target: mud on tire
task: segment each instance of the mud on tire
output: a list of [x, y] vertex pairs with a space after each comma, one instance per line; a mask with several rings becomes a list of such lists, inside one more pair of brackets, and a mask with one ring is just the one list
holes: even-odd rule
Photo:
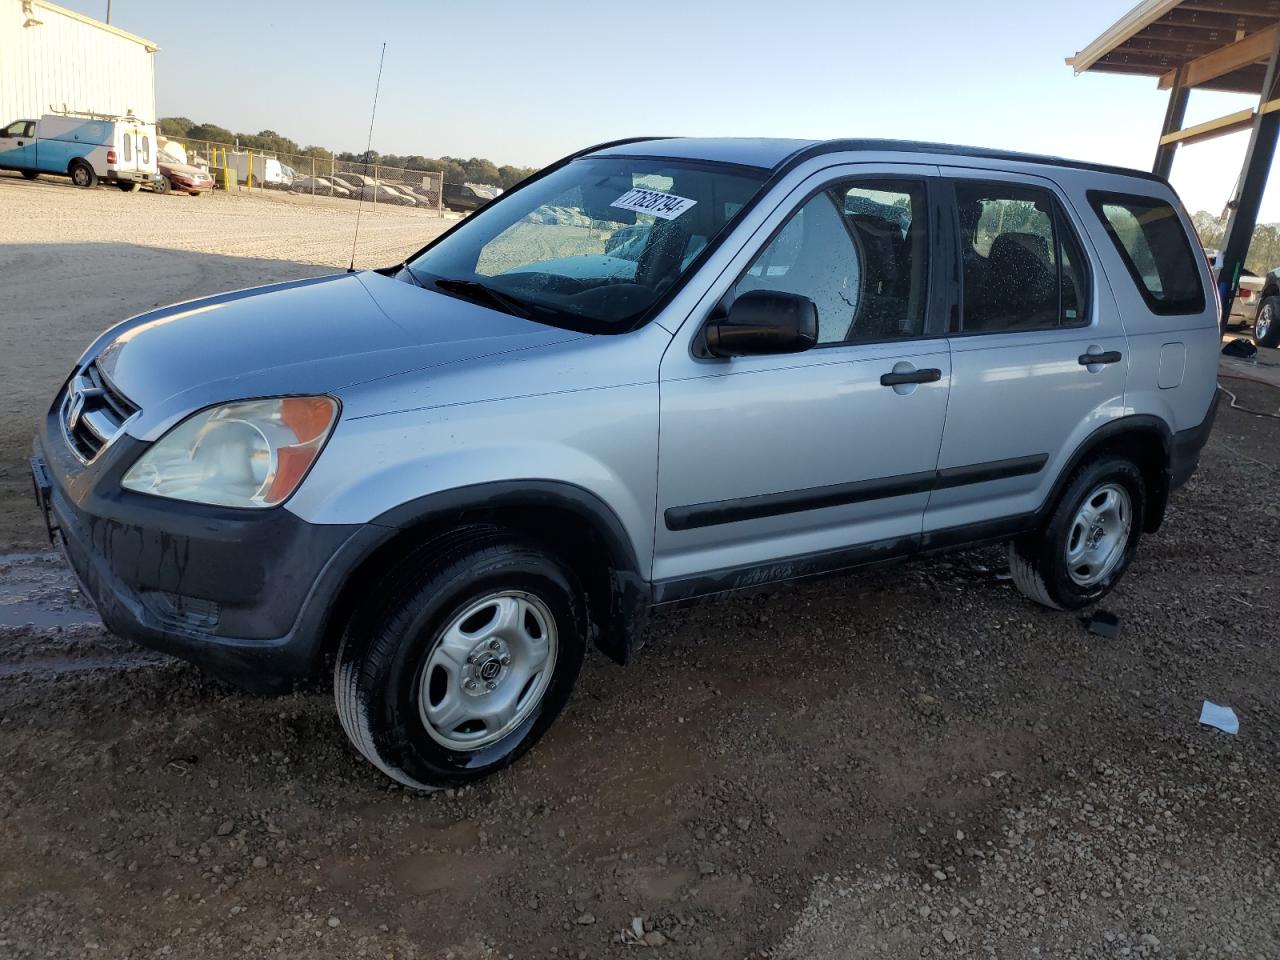
[[[483, 777], [515, 761], [547, 731], [567, 702], [584, 656], [587, 626], [583, 594], [573, 573], [545, 546], [500, 528], [477, 526], [457, 531], [404, 557], [378, 597], [356, 611], [343, 637], [335, 662], [334, 695], [342, 727], [357, 750], [386, 775], [409, 788], [429, 790], [461, 785]], [[442, 713], [445, 703], [483, 714], [487, 696], [515, 697], [504, 726], [485, 718], [456, 723]], [[551, 654], [542, 672], [526, 678], [536, 657], [519, 644], [523, 635], [534, 650], [539, 635]], [[509, 603], [522, 604], [519, 624], [496, 620]]]
[[[1146, 492], [1142, 471], [1131, 460], [1110, 454], [1087, 462], [1075, 471], [1044, 526], [1039, 531], [1019, 537], [1009, 544], [1008, 553], [1012, 578], [1020, 593], [1035, 602], [1054, 609], [1075, 610], [1096, 602], [1112, 590], [1131, 563], [1142, 532]], [[1115, 518], [1122, 508], [1128, 526], [1121, 535]], [[1088, 519], [1092, 513], [1106, 509], [1106, 516], [1096, 524]], [[1098, 546], [1090, 556], [1089, 541], [1097, 536]], [[1111, 535], [1114, 549], [1108, 551], [1106, 537]], [[1100, 557], [1095, 568], [1089, 568], [1094, 555]]]

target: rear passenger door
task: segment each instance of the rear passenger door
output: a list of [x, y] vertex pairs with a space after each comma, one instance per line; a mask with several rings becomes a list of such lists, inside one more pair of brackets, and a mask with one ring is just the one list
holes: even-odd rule
[[926, 547], [1006, 533], [1009, 520], [1030, 514], [1042, 505], [1063, 462], [1095, 427], [1123, 412], [1128, 347], [1118, 312], [1104, 278], [1091, 267], [1079, 216], [1053, 182], [1035, 176], [962, 168], [943, 168], [952, 216], [954, 284], [949, 336], [952, 360], [952, 386], [938, 466], [939, 480], [927, 507], [924, 526]]

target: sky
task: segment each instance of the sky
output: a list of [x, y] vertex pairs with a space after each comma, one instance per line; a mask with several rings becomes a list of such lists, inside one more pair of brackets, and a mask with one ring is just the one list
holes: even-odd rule
[[[1085, 46], [1137, 0], [908, 0], [891, 5], [880, 0], [646, 0], [644, 5], [583, 0], [445, 0], [311, 0], [305, 5], [277, 0], [226, 0], [196, 15], [176, 10], [172, 0], [113, 0], [112, 23], [157, 42], [157, 111], [248, 133], [270, 128], [301, 143], [352, 151], [364, 149], [381, 44], [388, 45], [372, 146], [382, 153], [487, 157], [499, 164], [541, 166], [589, 144], [626, 136], [665, 135], [910, 138], [1030, 151], [1149, 169], [1168, 97], [1151, 78], [1074, 74], [1063, 60]], [[1171, 180], [1188, 208], [1222, 214], [1239, 172], [1248, 136], [1244, 133], [1179, 150]], [[1187, 125], [1251, 106], [1257, 98], [1197, 90], [1190, 98]], [[107, 0], [61, 0], [72, 9], [102, 18]], [[1264, 197], [1260, 220], [1280, 221], [1279, 187]]]

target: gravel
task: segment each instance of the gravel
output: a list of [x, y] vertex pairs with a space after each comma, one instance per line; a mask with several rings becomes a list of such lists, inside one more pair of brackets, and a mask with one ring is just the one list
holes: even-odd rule
[[[1090, 635], [1077, 617], [1040, 610], [1015, 594], [999, 549], [947, 555], [654, 617], [637, 660], [624, 670], [592, 655], [568, 711], [544, 741], [516, 765], [478, 786], [426, 796], [404, 792], [357, 758], [341, 734], [324, 685], [273, 700], [239, 694], [183, 663], [137, 650], [95, 625], [57, 561], [25, 536], [27, 490], [0, 493], [20, 554], [0, 558], [0, 612], [0, 696], [0, 958], [100, 958], [604, 958], [643, 955], [700, 958], [1275, 958], [1280, 953], [1280, 660], [1276, 657], [1279, 421], [1224, 409], [1195, 479], [1174, 497], [1164, 529], [1144, 540], [1136, 563], [1104, 606], [1122, 620], [1118, 638]], [[1196, 724], [1202, 699], [1233, 706], [1242, 723], [1235, 737]], [[1274, 390], [1242, 384], [1241, 402], [1261, 411], [1278, 407]], [[101, 203], [184, 203], [111, 191]], [[21, 190], [0, 181], [0, 204]]]

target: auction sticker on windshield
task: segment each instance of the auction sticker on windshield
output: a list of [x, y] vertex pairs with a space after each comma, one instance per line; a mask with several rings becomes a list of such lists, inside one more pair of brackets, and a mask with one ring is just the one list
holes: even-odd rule
[[665, 220], [675, 219], [698, 202], [669, 193], [639, 188], [634, 188], [613, 202], [611, 206], [640, 213], [648, 213]]

